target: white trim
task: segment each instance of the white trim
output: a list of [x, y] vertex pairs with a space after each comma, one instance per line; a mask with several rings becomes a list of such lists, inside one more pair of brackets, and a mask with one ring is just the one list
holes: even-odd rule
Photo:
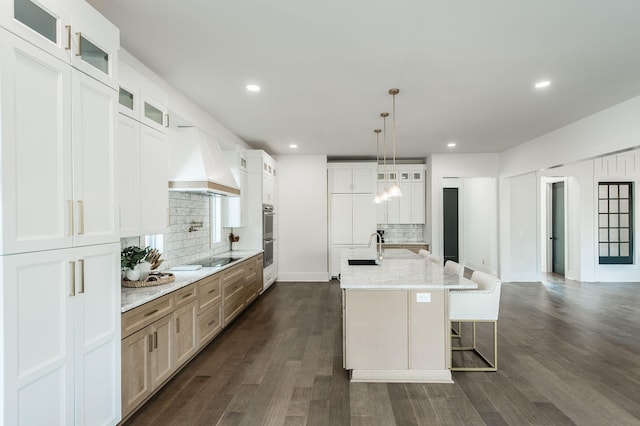
[[361, 370], [353, 369], [351, 375], [351, 382], [365, 382], [410, 383], [453, 383], [450, 370]]

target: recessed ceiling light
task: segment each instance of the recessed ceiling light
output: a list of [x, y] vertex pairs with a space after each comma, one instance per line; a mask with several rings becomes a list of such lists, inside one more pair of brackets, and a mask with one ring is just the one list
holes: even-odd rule
[[296, 144], [291, 144], [290, 143], [289, 148], [295, 149], [298, 148], [298, 145]]
[[251, 92], [256, 92], [260, 91], [260, 86], [259, 86], [255, 84], [248, 84], [246, 87], [247, 90]]
[[447, 147], [451, 148], [456, 147], [457, 143], [456, 145], [456, 142], [449, 142], [447, 145]]
[[552, 83], [548, 80], [544, 80], [536, 83], [535, 84], [535, 88], [539, 89], [548, 87]]

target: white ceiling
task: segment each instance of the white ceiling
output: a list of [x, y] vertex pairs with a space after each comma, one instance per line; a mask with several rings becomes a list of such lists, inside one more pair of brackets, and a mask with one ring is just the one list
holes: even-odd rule
[[[275, 155], [293, 153], [288, 144], [298, 143], [297, 153], [336, 156], [376, 156], [374, 128], [383, 126], [378, 113], [391, 110], [390, 88], [397, 87], [397, 126], [398, 158], [423, 157], [430, 153], [450, 152], [445, 143], [456, 140], [455, 152], [496, 152], [528, 140], [640, 94], [640, 0], [545, 0], [535, 1], [513, 0], [252, 0], [226, 1], [204, 0], [88, 0], [120, 29], [122, 46], [254, 147], [260, 147]], [[535, 90], [532, 84], [546, 78], [553, 82], [546, 90]], [[259, 93], [248, 93], [244, 87], [251, 82], [263, 87]]]

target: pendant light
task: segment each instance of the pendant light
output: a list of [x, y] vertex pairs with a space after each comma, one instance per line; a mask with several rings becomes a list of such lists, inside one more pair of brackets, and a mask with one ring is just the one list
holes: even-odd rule
[[[379, 165], [379, 134], [383, 131], [380, 129], [375, 129], [374, 131], [376, 135], [376, 179], [377, 181], [377, 177]], [[376, 193], [375, 197], [374, 198], [374, 204], [379, 204], [383, 202], [383, 201], [379, 193]]]
[[395, 177], [395, 181], [390, 187], [388, 191], [388, 197], [397, 197], [404, 196], [398, 184], [398, 177], [396, 161], [396, 108], [395, 98], [398, 93], [400, 89], [394, 88], [390, 89], [388, 93], [392, 95], [392, 116], [393, 120], [392, 125], [393, 155], [393, 164]]
[[383, 178], [384, 186], [382, 192], [380, 195], [382, 201], [387, 201], [389, 198], [389, 194], [386, 185], [387, 170], [386, 163], [386, 120], [389, 115], [389, 112], [383, 112], [379, 115], [383, 118], [383, 144], [384, 148], [383, 163], [383, 168], [384, 180]]

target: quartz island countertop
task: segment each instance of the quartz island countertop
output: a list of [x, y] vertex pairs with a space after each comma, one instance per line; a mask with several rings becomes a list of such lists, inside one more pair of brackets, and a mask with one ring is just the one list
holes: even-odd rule
[[478, 286], [469, 280], [451, 273], [445, 272], [442, 266], [434, 264], [426, 258], [407, 249], [383, 249], [383, 261], [378, 265], [348, 265], [348, 259], [375, 259], [377, 254], [373, 248], [369, 249], [353, 250], [341, 258], [341, 270], [340, 285], [342, 289], [474, 289]]
[[170, 293], [204, 278], [210, 275], [214, 274], [234, 265], [241, 261], [262, 253], [262, 250], [244, 250], [242, 251], [225, 252], [215, 255], [221, 257], [228, 256], [241, 257], [241, 260], [219, 267], [204, 267], [198, 270], [192, 271], [175, 271], [170, 269], [163, 272], [170, 272], [174, 274], [175, 280], [170, 283], [156, 286], [137, 288], [128, 288], [122, 287], [121, 294], [121, 312], [123, 313]]

